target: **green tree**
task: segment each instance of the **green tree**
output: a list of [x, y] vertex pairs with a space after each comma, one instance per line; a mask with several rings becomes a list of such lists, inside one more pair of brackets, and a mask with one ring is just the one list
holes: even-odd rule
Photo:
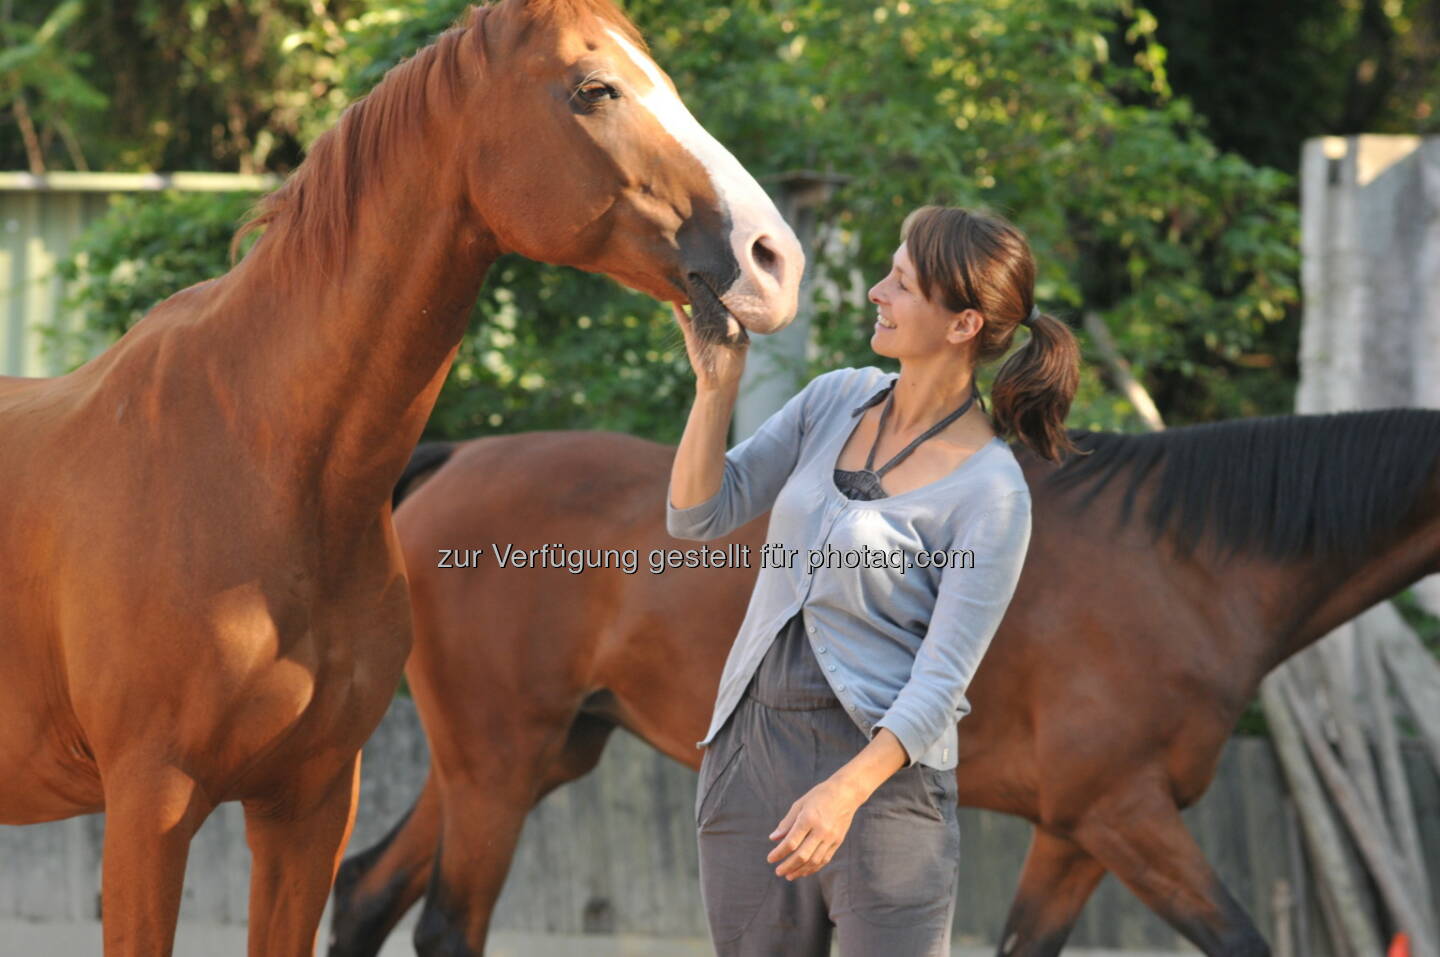
[[[820, 219], [848, 253], [823, 267], [842, 293], [823, 302], [817, 322], [819, 369], [879, 362], [868, 349], [867, 286], [885, 272], [903, 214], [925, 201], [988, 206], [1012, 218], [1029, 234], [1040, 262], [1039, 299], [1056, 315], [1098, 311], [1174, 423], [1285, 410], [1276, 368], [1255, 364], [1253, 351], [1265, 332], [1286, 317], [1297, 299], [1297, 219], [1291, 178], [1216, 149], [1188, 102], [1170, 95], [1154, 18], [1123, 0], [900, 1], [877, 5], [846, 0], [711, 5], [694, 0], [633, 0], [626, 6], [697, 117], [759, 177], [801, 168], [829, 170], [851, 176]], [[599, 277], [508, 259], [497, 264], [430, 428], [434, 435], [570, 426], [618, 428], [661, 439], [675, 439], [684, 421], [674, 411], [691, 378], [666, 310]], [[464, 6], [451, 0], [393, 0], [353, 18], [334, 57], [337, 87], [348, 97], [362, 93], [390, 66], [451, 23]], [[1132, 410], [1087, 373], [1071, 424], [1123, 428], [1134, 422]], [[334, 118], [329, 99], [311, 103], [298, 125], [317, 128]]]
[[14, 20], [9, 0], [0, 6], [0, 107], [11, 111], [30, 172], [39, 174], [46, 172], [46, 148], [58, 135], [76, 169], [87, 169], [84, 153], [71, 121], [92, 116], [107, 104], [107, 97], [84, 79], [82, 72], [92, 63], [89, 54], [71, 48], [67, 40], [83, 10], [80, 0], [66, 0], [53, 8], [38, 26]]
[[157, 303], [192, 284], [223, 274], [228, 268], [228, 245], [237, 227], [256, 196], [248, 193], [183, 193], [174, 191], [160, 194], [122, 194], [112, 199], [107, 215], [90, 226], [56, 270], [72, 289], [67, 305], [82, 312], [85, 320], [77, 333], [62, 329], [47, 330], [49, 348], [58, 351], [73, 368], [120, 337]]
[[1308, 137], [1362, 133], [1432, 133], [1440, 131], [1440, 2], [1432, 0], [1148, 0], [1158, 20], [1158, 37], [1169, 52], [1167, 69], [1176, 92], [1188, 97], [1208, 122], [1208, 132], [1219, 146], [1245, 155], [1250, 161], [1293, 172], [1298, 169], [1300, 145]]
[[[297, 164], [312, 133], [301, 124], [317, 102], [342, 95], [335, 89], [336, 56], [344, 50], [344, 24], [370, 7], [369, 0], [225, 0], [143, 0], [122, 4], [91, 0], [3, 0], [0, 4], [0, 31], [6, 50], [0, 61], [0, 87], [8, 87], [9, 123], [0, 118], [0, 168], [35, 167], [37, 151], [26, 147], [25, 104], [44, 104], [57, 136], [48, 136], [42, 116], [35, 116], [39, 162], [50, 169], [93, 168], [111, 170], [205, 170], [249, 172], [285, 171]], [[41, 39], [38, 58], [17, 56], [32, 39]], [[62, 19], [64, 31], [48, 28]]]

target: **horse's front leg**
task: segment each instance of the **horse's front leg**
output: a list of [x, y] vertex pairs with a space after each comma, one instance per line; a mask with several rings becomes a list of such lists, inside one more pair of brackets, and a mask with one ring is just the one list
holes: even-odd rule
[[214, 806], [189, 774], [156, 760], [140, 759], [113, 763], [101, 768], [105, 786], [106, 812], [102, 874], [102, 910], [105, 957], [164, 957], [172, 953], [190, 841]]
[[244, 802], [247, 838], [252, 854], [248, 948], [249, 957], [313, 957], [317, 930], [335, 873], [353, 826], [359, 793], [361, 757], [358, 751], [336, 774], [317, 782], [304, 782], [278, 799], [249, 799]]

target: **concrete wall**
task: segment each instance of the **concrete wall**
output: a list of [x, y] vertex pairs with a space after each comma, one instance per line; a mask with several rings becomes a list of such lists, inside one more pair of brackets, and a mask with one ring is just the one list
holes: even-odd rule
[[[693, 816], [695, 775], [622, 731], [616, 733], [597, 771], [553, 793], [531, 815], [496, 915], [497, 930], [560, 934], [642, 934], [677, 938], [706, 936], [698, 886]], [[1280, 790], [1277, 767], [1266, 741], [1234, 738], [1227, 746], [1216, 781], [1200, 804], [1186, 812], [1186, 820], [1228, 886], [1269, 936], [1273, 932], [1275, 887], [1303, 857]], [[0, 828], [0, 919], [66, 922], [93, 920], [97, 915], [102, 819], [90, 817], [25, 828]], [[955, 943], [990, 944], [1002, 926], [1028, 842], [1028, 824], [999, 815], [962, 808], [962, 862]], [[410, 700], [398, 699], [366, 749], [362, 801], [350, 852], [358, 851], [379, 839], [408, 807], [419, 788], [427, 765], [425, 741]], [[211, 924], [245, 921], [249, 862], [238, 805], [225, 805], [206, 823], [192, 848], [181, 919]], [[1141, 906], [1113, 878], [1107, 878], [1087, 908], [1072, 942], [1079, 947], [1178, 948], [1178, 936]], [[1409, 762], [1428, 858], [1440, 860], [1440, 784], [1417, 749]], [[1312, 901], [1308, 920], [1319, 928]], [[1316, 946], [1300, 953], [1324, 954]]]
[[46, 349], [42, 329], [75, 329], [62, 306], [66, 288], [54, 271], [55, 265], [69, 255], [70, 246], [90, 222], [104, 214], [108, 196], [98, 193], [23, 191], [0, 191], [0, 375], [46, 376], [63, 373], [58, 356]]

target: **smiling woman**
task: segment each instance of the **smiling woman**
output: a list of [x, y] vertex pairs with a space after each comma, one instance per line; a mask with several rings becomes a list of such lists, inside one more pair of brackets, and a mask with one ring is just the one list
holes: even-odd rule
[[[697, 396], [673, 464], [666, 525], [673, 537], [720, 538], [770, 510], [765, 542], [822, 556], [896, 553], [928, 556], [907, 566], [841, 560], [762, 568], [721, 678], [708, 731], [696, 803], [702, 890], [717, 952], [828, 954], [832, 929], [838, 928], [841, 955], [948, 953], [959, 838], [956, 816], [957, 721], [970, 711], [966, 690], [1014, 594], [1031, 535], [1030, 493], [1018, 461], [998, 433], [1012, 433], [1048, 460], [1074, 450], [1062, 425], [1078, 381], [1078, 348], [1070, 332], [1033, 305], [1034, 264], [1023, 234], [1005, 221], [962, 209], [923, 207], [906, 218], [891, 270], [869, 293], [878, 308], [871, 348], [901, 363], [897, 378], [874, 368], [838, 370], [818, 377], [743, 442], [726, 453], [723, 442], [746, 355], [739, 349], [721, 363], [703, 364], [688, 319], [676, 310], [697, 375]], [[1032, 339], [996, 376], [994, 426], [977, 405], [976, 365], [1004, 354], [1023, 323]], [[927, 559], [948, 553], [964, 556], [956, 565]]]

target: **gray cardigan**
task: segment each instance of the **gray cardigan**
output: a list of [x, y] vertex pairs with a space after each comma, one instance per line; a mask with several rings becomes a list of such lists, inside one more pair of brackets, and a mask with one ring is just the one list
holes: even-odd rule
[[721, 537], [770, 509], [765, 553], [744, 620], [724, 666], [709, 732], [696, 746], [707, 747], [737, 704], [779, 628], [798, 611], [803, 611], [807, 635], [833, 691], [867, 737], [887, 726], [903, 744], [909, 761], [947, 770], [957, 764], [957, 721], [971, 709], [964, 693], [1014, 593], [1031, 536], [1030, 492], [1009, 445], [995, 437], [939, 481], [874, 501], [848, 499], [833, 484], [835, 462], [858, 421], [852, 411], [889, 381], [891, 374], [869, 367], [839, 369], [816, 377], [752, 435], [726, 452], [722, 487], [710, 500], [684, 509], [674, 508], [667, 489], [667, 529], [673, 537], [705, 541]]

